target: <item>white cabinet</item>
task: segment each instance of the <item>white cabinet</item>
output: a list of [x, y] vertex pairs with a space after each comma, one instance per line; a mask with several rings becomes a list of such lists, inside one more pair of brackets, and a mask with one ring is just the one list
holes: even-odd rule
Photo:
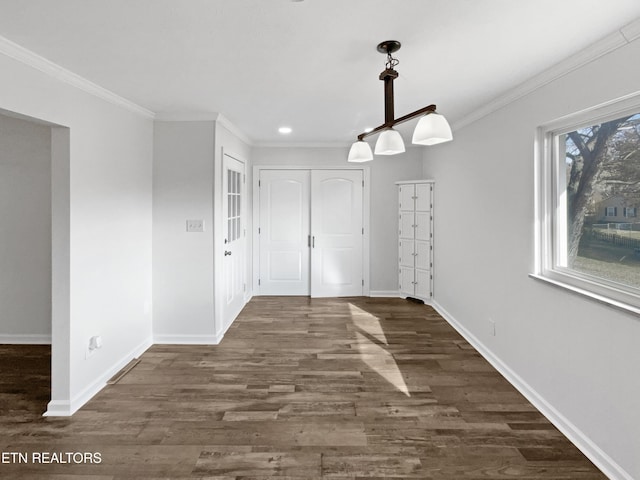
[[434, 182], [429, 180], [422, 180], [418, 181], [397, 182], [399, 193], [399, 238], [398, 243], [399, 251], [399, 289], [402, 296], [414, 298], [430, 302], [433, 295], [433, 192]]

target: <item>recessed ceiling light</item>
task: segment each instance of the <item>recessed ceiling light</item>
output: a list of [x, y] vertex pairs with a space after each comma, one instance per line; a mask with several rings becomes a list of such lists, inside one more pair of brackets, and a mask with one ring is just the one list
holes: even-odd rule
[[284, 134], [290, 134], [292, 131], [293, 130], [289, 127], [281, 127], [278, 129], [279, 133]]

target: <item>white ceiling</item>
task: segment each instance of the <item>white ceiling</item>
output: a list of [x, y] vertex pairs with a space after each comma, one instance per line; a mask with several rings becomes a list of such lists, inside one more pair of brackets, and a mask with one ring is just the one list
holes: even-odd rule
[[[222, 113], [256, 144], [291, 143], [347, 143], [365, 128], [383, 123], [383, 83], [377, 79], [386, 59], [374, 47], [383, 40], [396, 39], [404, 44], [398, 53], [400, 78], [395, 82], [396, 118], [433, 102], [454, 123], [497, 96], [640, 16], [639, 0], [308, 0], [295, 2], [287, 0], [0, 0], [0, 35], [156, 113]], [[280, 125], [292, 126], [293, 133], [285, 137], [276, 132]]]

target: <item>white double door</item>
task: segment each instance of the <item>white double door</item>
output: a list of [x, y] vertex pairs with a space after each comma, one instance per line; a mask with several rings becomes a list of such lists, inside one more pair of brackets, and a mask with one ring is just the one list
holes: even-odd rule
[[363, 170], [261, 170], [259, 178], [259, 272], [258, 291], [260, 295], [309, 295], [313, 297], [360, 296], [363, 291]]

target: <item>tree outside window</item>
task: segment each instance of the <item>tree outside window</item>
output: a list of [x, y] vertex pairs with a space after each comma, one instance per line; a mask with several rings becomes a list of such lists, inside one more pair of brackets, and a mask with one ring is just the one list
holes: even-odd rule
[[[584, 274], [634, 288], [640, 288], [640, 222], [635, 221], [636, 210], [640, 204], [640, 114], [632, 114], [571, 131], [559, 135], [557, 159], [564, 157], [566, 166], [566, 176], [561, 183], [565, 185], [566, 200], [563, 204], [567, 209], [556, 219], [566, 222], [566, 237], [562, 236], [566, 244], [566, 252], [562, 252], [560, 266]], [[556, 221], [557, 228], [562, 228]]]

